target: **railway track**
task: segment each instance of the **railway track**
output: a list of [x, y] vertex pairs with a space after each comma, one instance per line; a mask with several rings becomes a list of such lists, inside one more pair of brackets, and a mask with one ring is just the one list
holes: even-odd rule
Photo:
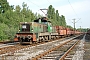
[[[5, 60], [23, 60], [32, 59], [30, 58], [34, 57], [39, 54], [51, 49], [53, 47], [58, 46], [58, 45], [63, 43], [67, 41], [64, 39], [60, 40], [56, 40], [51, 42], [48, 42], [46, 43], [33, 46], [29, 45], [25, 46], [20, 45], [16, 45], [13, 47], [3, 49], [5, 50], [0, 51], [0, 53], [1, 53], [0, 55], [0, 59]], [[72, 37], [70, 40], [73, 39]], [[5, 52], [3, 53], [2, 54], [1, 52]], [[68, 37], [67, 39], [69, 40]], [[74, 38], [75, 38], [75, 37], [74, 36]], [[61, 43], [61, 41], [62, 41], [62, 42]]]
[[[47, 51], [32, 58], [31, 60], [75, 60], [77, 59], [74, 59], [78, 57], [75, 57], [76, 55], [75, 56], [73, 55], [78, 53], [76, 53], [77, 49], [80, 49], [81, 44], [82, 46], [82, 41], [75, 39], [73, 40], [71, 40], [64, 43], [58, 46]], [[80, 57], [79, 58], [81, 57], [80, 54], [82, 53], [79, 54], [77, 56], [79, 55]], [[82, 48], [82, 47], [81, 46], [81, 48]], [[79, 52], [80, 52], [81, 51], [79, 51]], [[81, 59], [79, 59], [79, 60], [80, 60]]]
[[[36, 44], [28, 45], [19, 45], [19, 42], [12, 42], [14, 43], [9, 42], [5, 44], [3, 41], [0, 45], [0, 55], [3, 54], [8, 53], [9, 55], [9, 51], [11, 53], [12, 52], [16, 52], [18, 50], [23, 50], [21, 49], [25, 48], [37, 45], [46, 43], [44, 42]], [[63, 41], [61, 40], [72, 38], [70, 37], [66, 37], [68, 38], [63, 38], [59, 41]], [[49, 42], [51, 42], [50, 40]], [[4, 44], [3, 45], [3, 43], [4, 43]]]
[[34, 60], [57, 60], [61, 59], [59, 60], [64, 60], [64, 59], [66, 56], [75, 46], [80, 40], [71, 40], [66, 42], [62, 44], [61, 44], [58, 46], [47, 51], [48, 52], [44, 52], [44, 53], [39, 55], [34, 58], [31, 59]]

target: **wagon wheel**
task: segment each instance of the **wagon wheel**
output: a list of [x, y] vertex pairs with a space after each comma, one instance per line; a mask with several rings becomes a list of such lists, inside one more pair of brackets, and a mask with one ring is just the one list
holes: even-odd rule
[[32, 44], [32, 40], [30, 40], [30, 44]]

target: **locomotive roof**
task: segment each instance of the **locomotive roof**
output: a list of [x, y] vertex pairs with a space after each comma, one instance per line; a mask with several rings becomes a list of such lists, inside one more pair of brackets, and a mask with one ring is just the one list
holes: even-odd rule
[[20, 22], [20, 24], [31, 24], [31, 22]]
[[33, 21], [35, 22], [39, 22], [39, 19], [41, 19], [41, 22], [48, 22], [48, 19], [45, 17], [41, 17], [43, 18], [39, 18]]
[[36, 24], [36, 22], [20, 22], [20, 24], [34, 24], [32, 23]]

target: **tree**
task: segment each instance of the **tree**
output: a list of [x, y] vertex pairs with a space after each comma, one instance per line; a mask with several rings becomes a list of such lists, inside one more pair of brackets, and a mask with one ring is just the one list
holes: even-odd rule
[[8, 10], [10, 9], [9, 2], [8, 4], [7, 0], [0, 0], [0, 13], [4, 13]]
[[53, 25], [57, 25], [66, 27], [66, 25], [65, 16], [61, 15], [60, 17], [59, 14], [58, 10], [55, 11], [55, 10], [51, 4], [48, 8], [48, 13], [47, 11], [48, 17], [51, 21]]
[[61, 24], [62, 26], [66, 27], [66, 25], [65, 16], [61, 15], [61, 21], [62, 19]]
[[68, 25], [65, 27], [73, 29], [73, 27], [69, 25]]
[[9, 29], [7, 25], [3, 23], [1, 23], [0, 26], [0, 40], [7, 39], [8, 39], [7, 32], [8, 28]]
[[51, 20], [52, 8], [53, 8], [51, 4], [48, 8], [47, 15], [48, 13], [48, 18], [50, 18]]

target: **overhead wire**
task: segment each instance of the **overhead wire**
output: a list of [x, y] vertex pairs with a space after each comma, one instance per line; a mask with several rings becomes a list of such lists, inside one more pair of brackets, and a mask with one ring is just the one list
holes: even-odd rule
[[69, 3], [74, 12], [77, 17], [77, 19], [78, 17], [80, 21], [80, 19], [74, 9], [69, 0], [68, 1]]
[[38, 7], [40, 9], [38, 10], [39, 12], [41, 7], [35, 3], [31, 2], [33, 1], [27, 0]]
[[50, 4], [51, 4], [49, 0], [46, 1]]
[[41, 7], [36, 4], [29, 0], [28, 1], [40, 8]]

